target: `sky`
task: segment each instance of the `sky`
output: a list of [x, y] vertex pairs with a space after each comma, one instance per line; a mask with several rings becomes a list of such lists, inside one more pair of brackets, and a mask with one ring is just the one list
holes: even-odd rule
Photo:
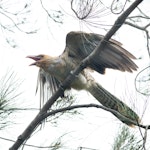
[[[39, 97], [35, 95], [35, 91], [37, 79], [38, 68], [34, 67], [29, 67], [29, 64], [33, 62], [25, 57], [28, 55], [34, 55], [42, 53], [52, 55], [58, 55], [62, 53], [65, 46], [65, 40], [66, 34], [70, 31], [75, 31], [80, 30], [88, 32], [93, 32], [101, 34], [107, 33], [100, 27], [95, 28], [91, 26], [87, 26], [87, 23], [81, 22], [77, 20], [71, 11], [69, 1], [62, 0], [62, 1], [55, 0], [51, 1], [51, 5], [49, 5], [49, 1], [43, 1], [43, 5], [49, 10], [61, 9], [64, 14], [62, 18], [63, 24], [56, 23], [51, 19], [49, 20], [45, 12], [41, 7], [40, 1], [33, 0], [31, 4], [31, 12], [25, 15], [28, 23], [20, 28], [26, 31], [29, 31], [35, 28], [39, 30], [36, 34], [26, 34], [15, 29], [15, 33], [1, 32], [0, 41], [0, 61], [1, 71], [0, 75], [3, 76], [8, 68], [12, 68], [16, 73], [18, 78], [23, 79], [22, 86], [17, 90], [23, 92], [16, 104], [19, 107], [39, 108]], [[111, 150], [113, 140], [120, 126], [120, 122], [111, 114], [102, 110], [98, 110], [93, 108], [94, 109], [88, 109], [81, 111], [83, 114], [72, 118], [72, 116], [62, 116], [56, 125], [50, 122], [49, 121], [41, 131], [35, 133], [27, 143], [38, 145], [49, 145], [65, 132], [68, 134], [64, 136], [62, 142], [64, 142], [64, 150], [69, 149], [76, 150], [79, 146], [100, 149], [104, 149], [105, 146], [109, 150]], [[142, 32], [124, 25], [117, 33], [114, 38], [123, 43], [124, 47], [134, 54], [137, 58], [141, 57], [143, 58], [135, 61], [139, 67], [139, 71], [132, 74], [119, 72], [120, 71], [107, 70], [105, 75], [100, 75], [94, 72], [93, 75], [102, 86], [115, 95], [124, 101], [132, 107], [135, 105], [135, 110], [141, 117], [144, 109], [145, 103], [146, 102], [147, 108], [142, 121], [145, 124], [149, 124], [150, 120], [149, 115], [149, 105], [148, 101], [149, 97], [145, 97], [137, 93], [135, 90], [134, 80], [138, 72], [149, 65], [149, 60]], [[1, 136], [15, 140], [23, 131], [27, 125], [31, 122], [37, 113], [37, 111], [27, 111], [16, 113], [12, 118], [16, 123], [5, 130], [1, 132]], [[79, 92], [73, 91], [78, 103], [82, 104], [89, 103], [97, 103], [96, 101], [91, 95], [84, 91]], [[108, 29], [112, 25], [116, 17], [111, 15], [106, 11], [106, 17], [104, 11], [100, 20], [103, 24], [108, 24]], [[0, 148], [6, 150], [12, 145], [12, 142], [5, 141], [0, 139]], [[16, 42], [17, 46], [16, 48], [12, 48], [6, 41], [5, 37], [9, 37], [8, 36]], [[13, 4], [7, 5], [8, 8], [13, 5], [16, 7], [11, 7], [12, 12], [14, 8], [19, 8], [23, 6], [23, 2], [19, 2], [16, 0]], [[148, 0], [145, 0], [141, 6], [145, 8], [145, 12], [150, 15], [150, 13], [146, 6], [150, 3]], [[139, 135], [138, 129], [130, 129], [138, 135]], [[24, 149], [30, 150], [37, 149], [31, 147], [25, 147]], [[91, 19], [93, 21], [99, 21], [99, 18]], [[9, 22], [6, 18], [5, 23]], [[106, 6], [110, 6], [108, 2]], [[2, 16], [0, 16], [3, 20]]]

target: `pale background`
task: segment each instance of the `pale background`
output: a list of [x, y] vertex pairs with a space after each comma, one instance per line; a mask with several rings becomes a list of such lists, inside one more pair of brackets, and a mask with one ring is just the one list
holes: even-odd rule
[[[34, 0], [31, 5], [32, 11], [28, 17], [28, 18], [31, 23], [22, 27], [23, 30], [27, 31], [33, 28], [39, 29], [38, 34], [26, 34], [17, 30], [11, 35], [18, 45], [15, 49], [6, 43], [4, 36], [8, 36], [0, 31], [0, 68], [1, 66], [0, 76], [3, 76], [8, 68], [12, 68], [17, 73], [17, 77], [23, 81], [21, 87], [17, 90], [23, 92], [19, 99], [15, 102], [17, 107], [24, 107], [39, 108], [39, 95], [35, 96], [35, 90], [37, 78], [38, 68], [29, 66], [33, 61], [26, 58], [27, 55], [45, 54], [54, 55], [58, 55], [62, 53], [65, 46], [65, 36], [70, 31], [77, 31], [79, 30], [89, 32], [95, 32], [101, 34], [107, 33], [103, 29], [90, 26], [87, 27], [85, 23], [81, 22], [75, 18], [70, 8], [70, 2], [65, 0], [60, 1], [56, 0], [50, 1], [43, 1], [43, 3], [47, 8], [55, 10], [59, 9], [62, 10], [65, 15], [63, 17], [63, 24], [59, 24], [52, 21], [48, 24], [48, 18], [41, 6], [39, 1]], [[57, 125], [49, 123], [46, 123], [45, 127], [40, 131], [35, 133], [27, 143], [32, 144], [45, 146], [49, 145], [64, 133], [68, 133], [61, 139], [64, 144], [64, 150], [76, 150], [79, 146], [100, 149], [106, 149], [111, 150], [113, 140], [121, 124], [114, 116], [109, 113], [99, 109], [89, 108], [81, 111], [83, 115], [66, 117], [61, 117]], [[116, 33], [115, 39], [123, 43], [124, 47], [127, 49], [138, 58], [141, 57], [143, 58], [135, 61], [139, 68], [140, 69], [132, 74], [111, 70], [107, 70], [105, 75], [99, 75], [96, 73], [93, 74], [101, 85], [109, 91], [127, 103], [141, 116], [142, 116], [146, 102], [146, 110], [142, 119], [143, 124], [150, 124], [149, 109], [149, 96], [145, 97], [135, 91], [134, 80], [138, 72], [149, 65], [149, 60], [144, 37], [142, 32], [125, 25]], [[0, 132], [1, 137], [3, 137], [15, 140], [23, 131], [37, 113], [37, 111], [25, 111], [14, 114], [11, 119], [17, 123]], [[86, 92], [82, 91], [81, 92], [73, 91], [80, 104], [91, 103], [98, 103], [92, 96]], [[107, 24], [113, 24], [117, 16], [113, 16], [107, 15], [101, 19]], [[0, 149], [7, 149], [13, 144], [11, 142], [0, 139]], [[145, 0], [140, 6], [145, 8], [145, 12], [150, 15], [149, 8], [150, 4], [149, 0]], [[138, 128], [130, 129], [137, 134], [137, 136], [141, 137]], [[30, 150], [37, 149], [31, 147], [25, 147], [24, 149]], [[19, 7], [19, 3], [15, 3], [16, 8]], [[147, 142], [147, 148], [149, 148], [149, 142]], [[106, 5], [109, 6], [109, 1]], [[148, 139], [149, 137], [149, 131], [148, 133]]]

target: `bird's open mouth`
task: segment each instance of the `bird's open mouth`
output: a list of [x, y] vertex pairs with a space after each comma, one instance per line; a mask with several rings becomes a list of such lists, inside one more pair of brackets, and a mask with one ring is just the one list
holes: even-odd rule
[[40, 60], [41, 59], [37, 56], [32, 56], [34, 55], [30, 56], [32, 55], [26, 57], [32, 59], [36, 61]]
[[37, 56], [28, 56], [25, 58], [29, 58], [34, 60], [37, 61], [31, 64], [30, 65], [30, 66], [35, 65], [37, 64], [35, 63], [41, 59]]

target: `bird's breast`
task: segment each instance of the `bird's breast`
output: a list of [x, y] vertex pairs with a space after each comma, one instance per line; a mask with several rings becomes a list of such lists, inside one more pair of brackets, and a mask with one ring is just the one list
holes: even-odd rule
[[[55, 78], [61, 82], [63, 82], [71, 72], [72, 71], [73, 71], [75, 67], [74, 63], [69, 61], [69, 63], [67, 60], [67, 62], [61, 59], [61, 61], [59, 62], [54, 63], [49, 65], [47, 69], [49, 69], [46, 71], [50, 73], [49, 74], [55, 77]], [[79, 73], [81, 74], [77, 75], [71, 84], [71, 88], [73, 88], [77, 90], [85, 89], [86, 87], [87, 80], [85, 76], [83, 75], [85, 74]]]

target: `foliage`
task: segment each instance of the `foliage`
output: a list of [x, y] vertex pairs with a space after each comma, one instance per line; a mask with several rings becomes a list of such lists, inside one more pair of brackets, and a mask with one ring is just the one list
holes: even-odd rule
[[1, 76], [0, 83], [0, 129], [2, 129], [9, 125], [10, 121], [8, 119], [11, 114], [16, 111], [15, 106], [15, 101], [18, 97], [21, 94], [17, 91], [20, 84], [19, 80], [16, 79], [16, 76], [14, 72], [13, 71], [9, 71], [11, 72], [7, 72], [2, 78]]
[[131, 133], [128, 127], [124, 126], [122, 126], [119, 130], [117, 135], [116, 136], [114, 140], [114, 144], [112, 149], [115, 150], [138, 150], [142, 149], [142, 141], [137, 139], [138, 138], [134, 135], [136, 134]]

